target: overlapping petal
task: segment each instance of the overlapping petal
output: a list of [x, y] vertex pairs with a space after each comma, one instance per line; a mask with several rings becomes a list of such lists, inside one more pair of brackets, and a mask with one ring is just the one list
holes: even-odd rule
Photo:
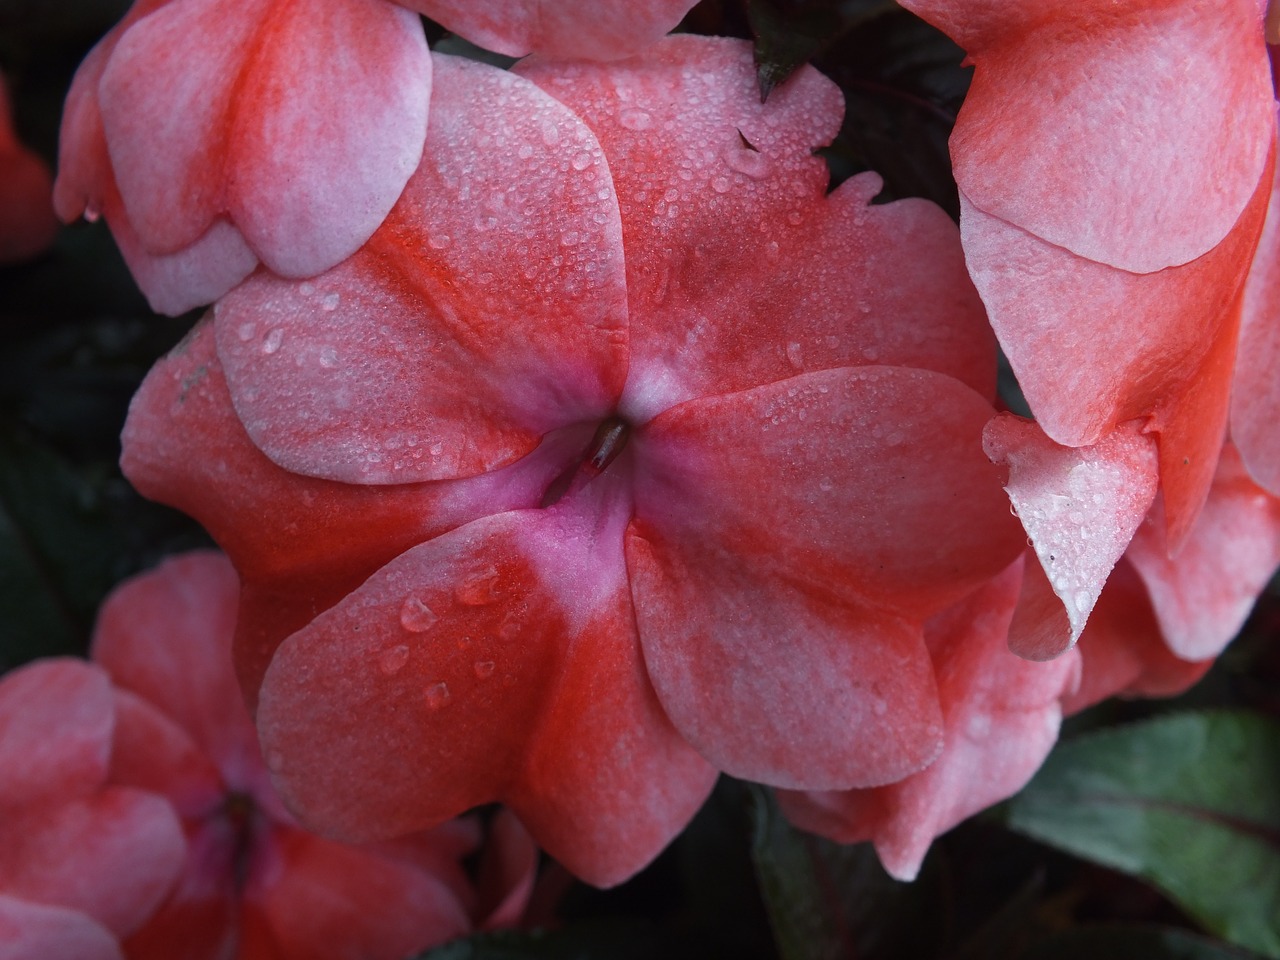
[[383, 0], [250, 0], [229, 15], [224, 5], [202, 0], [140, 3], [85, 61], [70, 94], [64, 123], [61, 172], [54, 199], [63, 218], [105, 212], [143, 289], [157, 309], [175, 313], [212, 300], [242, 279], [259, 259], [278, 273], [297, 277], [319, 273], [353, 253], [386, 217], [420, 158], [430, 93], [431, 63], [421, 26], [410, 12]]
[[781, 801], [787, 816], [802, 827], [843, 842], [873, 841], [886, 870], [897, 879], [914, 880], [932, 840], [965, 818], [1017, 792], [1041, 764], [1055, 742], [1062, 715], [1061, 699], [1072, 691], [1080, 673], [1077, 655], [1061, 657], [1050, 663], [1031, 663], [1008, 652], [1006, 637], [1020, 593], [1021, 559], [967, 598], [938, 615], [926, 625], [926, 635], [937, 674], [945, 727], [945, 746], [937, 760], [925, 770], [875, 790], [782, 794]]
[[4, 960], [123, 960], [117, 940], [110, 932], [85, 914], [63, 907], [39, 904], [0, 894], [0, 938]]
[[52, 204], [52, 177], [46, 163], [18, 140], [14, 127], [8, 87], [4, 77], [0, 74], [0, 263], [10, 263], [36, 256], [52, 245], [58, 226]]
[[517, 58], [534, 52], [548, 58], [612, 60], [636, 53], [674, 28], [696, 0], [544, 0], [402, 0], [403, 4], [424, 14], [475, 44]]
[[979, 438], [991, 407], [951, 377], [900, 368], [858, 368], [809, 374], [735, 395], [691, 401], [662, 414], [637, 436], [636, 525], [627, 548], [645, 660], [665, 708], [685, 736], [722, 770], [755, 780], [812, 790], [877, 785], [904, 777], [929, 762], [940, 747], [941, 729], [932, 674], [919, 627], [924, 618], [1004, 566], [1017, 552], [1020, 536], [1000, 494], [998, 472], [979, 454]]
[[623, 283], [622, 241], [608, 165], [589, 130], [570, 112], [523, 79], [473, 62], [440, 57], [425, 158], [387, 222], [355, 257], [303, 286], [260, 275], [223, 300], [216, 309], [219, 351], [238, 412], [254, 442], [275, 462], [294, 472], [354, 483], [398, 483], [472, 475], [510, 463], [536, 447], [542, 435], [573, 420], [602, 416], [614, 404], [626, 369], [626, 293]]

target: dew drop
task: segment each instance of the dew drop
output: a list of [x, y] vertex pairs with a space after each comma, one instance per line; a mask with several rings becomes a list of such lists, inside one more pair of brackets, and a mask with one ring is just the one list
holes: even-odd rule
[[521, 628], [518, 618], [513, 616], [507, 618], [500, 627], [498, 632], [501, 639], [508, 641], [514, 640], [519, 635]]
[[803, 216], [799, 210], [793, 210], [788, 213], [787, 218], [789, 223], [794, 226], [802, 224]]
[[496, 665], [494, 661], [476, 661], [473, 666], [475, 676], [479, 679], [489, 679], [494, 673]]
[[315, 286], [309, 282], [303, 282], [298, 289], [301, 295], [309, 297], [315, 293]]
[[439, 619], [436, 613], [428, 606], [415, 596], [411, 595], [405, 599], [400, 612], [400, 623], [405, 630], [412, 633], [422, 633], [431, 629]]
[[648, 129], [652, 124], [652, 118], [647, 112], [633, 108], [623, 110], [619, 116], [619, 121], [624, 128], [634, 131], [642, 131]]
[[323, 297], [321, 301], [321, 309], [326, 312], [332, 312], [336, 310], [340, 303], [340, 295], [335, 292], [331, 292]]
[[83, 215], [85, 221], [91, 223], [95, 223], [101, 218], [101, 211], [95, 204], [87, 204], [84, 210]]
[[410, 652], [407, 645], [397, 645], [384, 651], [379, 658], [379, 667], [382, 673], [388, 676], [396, 675], [408, 662]]
[[723, 194], [729, 191], [731, 185], [729, 180], [722, 176], [714, 177], [711, 183], [712, 187], [715, 192]]
[[768, 175], [770, 168], [770, 163], [767, 157], [758, 151], [736, 146], [732, 146], [726, 150], [724, 156], [726, 161], [731, 168], [753, 179], [761, 179]]
[[428, 245], [433, 249], [439, 250], [444, 249], [450, 245], [451, 241], [451, 237], [446, 234], [436, 234], [428, 237]]
[[1083, 613], [1089, 610], [1092, 598], [1087, 590], [1079, 590], [1075, 592], [1073, 599], [1078, 612]]
[[525, 143], [520, 146], [517, 151], [517, 154], [520, 159], [529, 159], [533, 153], [533, 147], [529, 144]]
[[241, 342], [247, 342], [253, 338], [256, 328], [254, 322], [244, 322], [238, 327], [237, 334]]
[[444, 707], [449, 703], [451, 696], [447, 683], [442, 682], [434, 685], [428, 688], [425, 695], [428, 707], [432, 710], [438, 710]]
[[796, 342], [789, 342], [786, 347], [785, 350], [788, 361], [796, 368], [800, 368], [803, 362], [802, 347], [800, 343]]
[[584, 152], [578, 154], [572, 159], [571, 164], [574, 170], [578, 171], [582, 171], [591, 165], [591, 154]]
[[336, 349], [332, 347], [325, 347], [320, 351], [319, 358], [319, 362], [321, 366], [327, 369], [331, 369], [337, 366], [338, 357]]
[[282, 344], [284, 333], [282, 329], [277, 327], [269, 331], [265, 337], [262, 346], [262, 352], [265, 354], [273, 354], [278, 351]]

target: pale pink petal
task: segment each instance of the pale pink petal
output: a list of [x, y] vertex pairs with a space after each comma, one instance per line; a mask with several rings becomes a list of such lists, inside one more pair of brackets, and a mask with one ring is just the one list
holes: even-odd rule
[[349, 485], [292, 474], [269, 461], [253, 444], [235, 414], [214, 346], [213, 329], [206, 322], [153, 368], [133, 400], [123, 435], [122, 468], [139, 492], [194, 515], [228, 553], [246, 580], [235, 646], [240, 681], [252, 701], [278, 642], [350, 592], [381, 566], [417, 544], [478, 517], [508, 509], [537, 506], [545, 490], [589, 441], [592, 428], [570, 429], [548, 437], [537, 451], [510, 468], [462, 481], [381, 487]]
[[659, 698], [682, 734], [719, 768], [748, 779], [803, 789], [837, 789], [884, 784], [913, 772], [932, 759], [941, 745], [940, 715], [920, 623], [1008, 564], [1019, 552], [1022, 538], [1000, 490], [999, 472], [980, 453], [980, 431], [992, 412], [984, 400], [956, 380], [934, 373], [892, 367], [821, 371], [738, 394], [687, 402], [658, 417], [637, 434], [636, 516], [627, 552], [641, 640]]
[[1232, 397], [1230, 430], [1232, 439], [1255, 481], [1276, 495], [1280, 495], [1280, 395], [1280, 378], [1276, 374], [1280, 367], [1280, 169], [1278, 165], [1272, 188], [1264, 231], [1252, 264], [1244, 296], [1239, 348], [1237, 353]]
[[1051, 659], [1075, 644], [1114, 564], [1120, 559], [1155, 497], [1157, 483], [1155, 442], [1140, 433], [1137, 423], [1111, 432], [1096, 444], [1085, 447], [1065, 447], [1051, 441], [1035, 423], [1006, 414], [990, 422], [984, 432], [984, 447], [992, 460], [1008, 465], [1010, 478], [1006, 491], [1033, 545], [1042, 572], [1029, 568], [1023, 596], [1008, 637], [1011, 650], [1033, 661]]
[[0, 820], [0, 892], [43, 903], [58, 904], [83, 911], [118, 935], [126, 935], [141, 925], [168, 892], [179, 875], [187, 850], [179, 820], [166, 800], [152, 794], [124, 787], [108, 787], [89, 799], [26, 810]]
[[[937, 207], [918, 200], [872, 206], [881, 181], [872, 173], [855, 178], [828, 197], [828, 171], [812, 150], [830, 141], [839, 128], [842, 104], [837, 87], [806, 67], [761, 104], [750, 46], [744, 42], [691, 36], [665, 39], [641, 59], [607, 66], [522, 63], [517, 70], [572, 107], [591, 126], [608, 155], [621, 205], [631, 310], [631, 371], [622, 408], [638, 423], [680, 400], [750, 387], [814, 370], [874, 363], [933, 369], [957, 377], [986, 395], [994, 391], [994, 345], [979, 302], [965, 272], [952, 225]], [[925, 261], [931, 269], [904, 271], [902, 263]]]
[[555, 59], [576, 59], [613, 60], [638, 52], [677, 26], [696, 0], [496, 0], [401, 0], [403, 5], [420, 12], [473, 43], [505, 55], [521, 57], [534, 52]]
[[194, 552], [168, 559], [156, 569], [125, 582], [106, 599], [100, 610], [92, 648], [92, 657], [109, 671], [115, 684], [145, 699], [190, 734], [196, 744], [231, 778], [257, 764], [257, 739], [234, 675], [231, 657], [231, 640], [235, 626], [239, 587], [237, 576], [225, 556], [212, 552]]
[[897, 783], [869, 791], [784, 795], [784, 811], [799, 825], [846, 843], [871, 839], [888, 873], [900, 880], [914, 879], [933, 840], [967, 817], [1016, 793], [1036, 771], [1055, 743], [1062, 714], [1060, 698], [1074, 687], [1080, 667], [1075, 654], [1047, 663], [1030, 663], [1007, 651], [1007, 632], [1018, 597], [1021, 561], [962, 602], [933, 618], [926, 628], [943, 707], [946, 742], [941, 756], [924, 770]]
[[[518, 810], [540, 844], [597, 883], [616, 882], [647, 863], [691, 815], [706, 794], [713, 773], [677, 736], [660, 713], [644, 678], [632, 618], [620, 616], [626, 607], [620, 536], [626, 519], [625, 486], [613, 469], [557, 509], [504, 513], [474, 522], [405, 553], [280, 647], [264, 680], [258, 716], [264, 746], [282, 794], [303, 822], [330, 835], [355, 839], [394, 835], [442, 821], [478, 803], [518, 795]], [[632, 691], [596, 678], [598, 668], [645, 685]]]
[[1113, 571], [1077, 644], [1082, 666], [1080, 685], [1063, 699], [1064, 714], [1073, 714], [1113, 696], [1170, 697], [1182, 692], [1201, 677], [1212, 664], [1212, 660], [1191, 662], [1177, 658], [1165, 644], [1145, 587], [1129, 561], [1123, 558]]
[[172, 253], [201, 237], [217, 215], [227, 213], [259, 257], [278, 273], [301, 276], [318, 273], [352, 254], [386, 217], [421, 156], [431, 79], [430, 59], [420, 25], [411, 13], [381, 0], [246, 0], [231, 9], [216, 0], [175, 0], [136, 22], [119, 37], [99, 81], [100, 110], [113, 168], [129, 217], [145, 247], [153, 253]]
[[309, 960], [346, 960], [355, 956], [368, 960], [399, 960], [468, 932], [470, 924], [465, 912], [450, 890], [432, 875], [401, 862], [327, 840], [296, 829], [278, 826], [255, 854], [255, 863], [243, 895], [245, 918], [242, 948], [247, 956], [255, 956], [255, 938], [262, 936], [275, 952], [263, 951], [263, 955], [305, 958]]
[[1211, 7], [1170, 1], [1121, 4], [1053, 0], [904, 0], [904, 6], [948, 31], [965, 48], [976, 69], [950, 144], [957, 182], [974, 207], [1079, 256], [1128, 271], [1147, 273], [1187, 263], [1211, 251], [1233, 230], [1264, 175], [1274, 131], [1272, 90], [1259, 0], [1226, 0]]
[[1128, 555], [1147, 587], [1168, 647], [1180, 658], [1193, 661], [1216, 657], [1239, 630], [1259, 595], [1280, 564], [1280, 501], [1253, 483], [1234, 447], [1225, 447], [1206, 506], [1177, 553], [1171, 557], [1166, 546], [1160, 505], [1153, 510], [1151, 519], [1138, 531]]
[[201, 819], [217, 809], [225, 800], [225, 788], [218, 770], [188, 732], [151, 704], [126, 690], [113, 689], [116, 714], [111, 760], [111, 782], [163, 795], [172, 805], [179, 816], [185, 819]]
[[84, 913], [64, 907], [34, 903], [0, 894], [0, 960], [123, 960], [116, 937]]
[[95, 666], [73, 659], [39, 660], [0, 677], [0, 770], [0, 811], [28, 808], [88, 796], [106, 781], [114, 716], [110, 684], [106, 675]]
[[1118, 424], [1141, 417], [1159, 440], [1160, 474], [1174, 539], [1184, 535], [1206, 495], [1225, 428], [1238, 316], [1238, 297], [1247, 263], [1265, 211], [1266, 192], [1259, 189], [1224, 243], [1194, 262], [1156, 274], [1138, 275], [1086, 260], [980, 211], [962, 194], [962, 236], [971, 273], [989, 311], [991, 321], [1041, 427], [1055, 441], [1072, 446], [1092, 445]]
[[296, 285], [261, 273], [220, 302], [216, 311], [218, 349], [238, 412], [253, 440], [273, 461], [293, 472], [354, 483], [388, 484], [468, 476], [501, 467], [528, 453], [553, 428], [606, 415], [616, 400], [626, 368], [626, 298], [616, 201], [601, 148], [581, 121], [526, 80], [476, 62], [438, 57], [432, 121], [422, 164], [386, 223], [357, 255], [314, 281]]

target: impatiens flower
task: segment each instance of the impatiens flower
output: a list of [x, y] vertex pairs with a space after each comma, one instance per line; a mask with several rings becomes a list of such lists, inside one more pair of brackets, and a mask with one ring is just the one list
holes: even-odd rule
[[933, 839], [967, 817], [1016, 793], [1033, 776], [1056, 741], [1065, 699], [1073, 694], [1079, 679], [1079, 655], [1073, 651], [1048, 663], [1027, 662], [1008, 651], [1007, 634], [1019, 595], [1023, 564], [1022, 559], [970, 596], [926, 623], [926, 639], [935, 664], [946, 729], [945, 750], [931, 766], [901, 781], [873, 789], [838, 792], [782, 793], [779, 798], [788, 817], [801, 827], [841, 842], [872, 841], [887, 871], [898, 880], [913, 880]]
[[411, 10], [439, 17], [449, 28], [503, 53], [612, 58], [638, 50], [673, 27], [693, 3], [681, 0], [589, 5], [555, 0], [492, 3], [440, 0], [245, 0], [230, 6], [212, 0], [136, 0], [128, 15], [93, 50], [78, 71], [65, 107], [56, 204], [63, 220], [104, 214], [138, 283], [156, 311], [175, 314], [212, 301], [249, 275], [259, 261], [281, 276], [304, 277], [320, 273], [353, 253], [386, 217], [418, 162], [427, 126], [431, 63], [421, 23]]
[[925, 767], [943, 746], [943, 713], [922, 624], [1014, 560], [1023, 542], [980, 441], [994, 383], [993, 348], [947, 217], [923, 200], [871, 206], [880, 180], [863, 174], [828, 195], [826, 166], [812, 154], [840, 125], [839, 92], [809, 69], [760, 104], [749, 46], [733, 41], [675, 37], [626, 62], [522, 65], [519, 75], [438, 57], [424, 160], [386, 222], [354, 257], [302, 284], [260, 273], [219, 302], [211, 318], [154, 370], [135, 399], [125, 434], [124, 469], [141, 491], [193, 513], [229, 551], [246, 583], [235, 655], [278, 786], [304, 822], [337, 837], [365, 839], [419, 829], [496, 798], [510, 804], [544, 847], [590, 882], [612, 884], [636, 872], [690, 819], [719, 771], [799, 789], [844, 789], [889, 783]]
[[35, 256], [47, 249], [53, 242], [58, 226], [51, 202], [52, 178], [46, 163], [19, 141], [14, 127], [8, 90], [4, 77], [0, 74], [0, 263], [18, 262]]
[[[92, 653], [115, 683], [115, 726], [111, 759], [112, 779], [165, 796], [182, 820], [187, 840], [185, 867], [165, 902], [123, 944], [131, 960], [207, 957], [396, 960], [468, 931], [475, 894], [457, 862], [477, 844], [475, 825], [456, 821], [431, 834], [404, 838], [373, 847], [350, 847], [301, 830], [280, 805], [259, 752], [255, 731], [231, 670], [230, 645], [238, 598], [238, 580], [226, 558], [212, 552], [178, 557], [120, 587], [102, 608]], [[533, 860], [523, 857], [529, 875], [512, 879], [527, 895]]]
[[103, 669], [74, 660], [47, 660], [28, 665], [0, 678], [0, 957], [67, 960], [119, 960], [118, 940], [136, 932], [159, 905], [181, 873], [185, 847], [181, 824], [169, 802], [152, 792], [112, 782], [111, 771], [115, 712], [114, 693]]
[[[903, 0], [903, 5], [943, 29], [965, 49], [976, 70], [950, 144], [962, 209], [961, 232], [970, 271], [1039, 425], [1053, 442], [1103, 455], [1115, 437], [1152, 437], [1156, 456], [1144, 488], [1159, 479], [1169, 546], [1174, 552], [1187, 537], [1208, 494], [1226, 428], [1243, 284], [1258, 241], [1271, 188], [1276, 128], [1270, 65], [1263, 39], [1264, 2], [1235, 0], [1209, 7], [1166, 0], [1124, 3], [1001, 0], [979, 4], [950, 0]], [[1097, 596], [1103, 582], [1088, 571], [1046, 570], [1070, 583], [1057, 593], [1077, 635], [1089, 610], [1075, 595]], [[1136, 528], [1148, 508], [1132, 497], [1121, 527]], [[1252, 422], [1273, 422], [1276, 410], [1269, 407]]]

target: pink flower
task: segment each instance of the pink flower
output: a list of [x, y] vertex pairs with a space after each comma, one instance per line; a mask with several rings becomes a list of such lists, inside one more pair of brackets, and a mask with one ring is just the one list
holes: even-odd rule
[[993, 390], [992, 347], [946, 216], [922, 200], [870, 206], [880, 181], [867, 174], [826, 195], [827, 170], [811, 152], [838, 129], [840, 96], [819, 74], [804, 70], [761, 106], [749, 47], [736, 42], [674, 37], [625, 63], [524, 66], [518, 75], [438, 57], [425, 159], [389, 218], [359, 254], [301, 285], [260, 274], [225, 298], [191, 338], [153, 371], [135, 400], [125, 435], [125, 470], [141, 491], [196, 515], [232, 555], [245, 581], [236, 658], [280, 787], [303, 821], [334, 836], [365, 839], [424, 827], [494, 798], [510, 803], [541, 844], [592, 883], [613, 884], [637, 871], [686, 823], [720, 771], [801, 789], [842, 789], [896, 781], [930, 762], [942, 745], [942, 714], [922, 622], [1009, 564], [1022, 545], [994, 470], [979, 448]]
[[173, 315], [212, 301], [244, 279], [260, 261], [282, 277], [305, 277], [323, 272], [356, 251], [388, 214], [421, 156], [430, 94], [431, 61], [420, 22], [406, 7], [441, 19], [448, 27], [503, 52], [521, 55], [536, 50], [559, 56], [618, 57], [640, 48], [672, 28], [692, 3], [687, 0], [594, 4], [588, 17], [578, 3], [529, 0], [519, 3], [358, 0], [246, 0], [230, 6], [212, 0], [137, 0], [123, 21], [89, 54], [74, 80], [65, 109], [56, 205], [63, 220], [104, 214], [135, 277], [155, 310]]
[[[904, 5], [944, 30], [965, 48], [976, 72], [950, 144], [962, 209], [961, 232], [970, 271], [1041, 429], [1054, 443], [1088, 450], [1095, 460], [1113, 450], [1128, 457], [1145, 436], [1153, 456], [1138, 487], [1162, 494], [1169, 549], [1176, 550], [1188, 535], [1209, 492], [1227, 424], [1243, 285], [1261, 230], [1272, 181], [1276, 127], [1270, 67], [1263, 39], [1264, 2], [1236, 0], [1209, 8], [1164, 0], [1117, 5], [1105, 3], [904, 0]], [[1098, 534], [1110, 544], [1104, 554], [1089, 547], [1086, 567], [1046, 571], [1069, 585], [1056, 591], [1072, 629], [1049, 644], [1060, 649], [1077, 636], [1105, 577], [1152, 502], [1128, 495], [1114, 526]], [[1271, 390], [1238, 393], [1237, 425], [1275, 421]], [[1036, 540], [1041, 561], [1051, 551]]]
[[10, 99], [6, 82], [0, 74], [0, 263], [12, 263], [32, 258], [52, 245], [58, 226], [51, 202], [52, 180], [47, 164], [18, 140], [13, 124]]
[[[93, 647], [98, 666], [58, 660], [20, 670], [0, 684], [0, 749], [18, 777], [7, 781], [6, 816], [0, 828], [0, 895], [0, 915], [6, 904], [28, 928], [42, 919], [26, 902], [80, 910], [107, 930], [99, 954], [67, 952], [67, 956], [128, 956], [131, 960], [221, 958], [400, 958], [468, 931], [482, 907], [458, 861], [478, 846], [478, 825], [457, 820], [435, 831], [367, 847], [350, 847], [307, 833], [282, 809], [258, 750], [256, 734], [231, 671], [230, 644], [238, 594], [237, 578], [224, 556], [197, 552], [174, 559], [118, 588], [102, 608]], [[495, 824], [506, 849], [489, 849], [504, 889], [489, 893], [484, 912], [505, 923], [517, 919], [532, 882], [534, 851], [522, 829], [504, 813]], [[70, 781], [72, 772], [84, 779], [91, 760], [93, 777], [80, 788]], [[91, 804], [79, 799], [91, 783], [97, 791]], [[44, 749], [33, 754], [28, 741], [35, 735]]]

